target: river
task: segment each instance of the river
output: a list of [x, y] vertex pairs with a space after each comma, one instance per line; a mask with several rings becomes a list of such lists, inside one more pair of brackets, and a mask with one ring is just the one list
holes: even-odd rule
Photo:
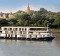
[[0, 40], [0, 56], [60, 56], [60, 38], [58, 37], [56, 37], [53, 41], [49, 42], [45, 41], [28, 41], [14, 40]]

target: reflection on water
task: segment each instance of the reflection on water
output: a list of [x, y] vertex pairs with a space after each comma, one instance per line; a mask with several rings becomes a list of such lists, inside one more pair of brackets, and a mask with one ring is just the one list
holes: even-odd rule
[[56, 38], [51, 42], [44, 41], [46, 42], [42, 41], [28, 41], [14, 40], [0, 40], [0, 56], [60, 56], [60, 38]]

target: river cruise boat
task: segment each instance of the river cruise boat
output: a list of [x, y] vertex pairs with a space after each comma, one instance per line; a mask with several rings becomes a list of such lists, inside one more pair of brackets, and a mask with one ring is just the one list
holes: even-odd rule
[[50, 31], [48, 27], [27, 27], [13, 26], [3, 26], [5, 27], [1, 27], [0, 34], [0, 39], [10, 39], [14, 40], [12, 39], [19, 40], [28, 40], [41, 41], [51, 41], [55, 38], [52, 34], [51, 29]]

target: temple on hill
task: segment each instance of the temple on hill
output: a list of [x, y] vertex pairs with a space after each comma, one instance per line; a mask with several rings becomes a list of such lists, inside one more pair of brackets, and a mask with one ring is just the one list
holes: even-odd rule
[[[15, 18], [14, 13], [10, 12], [11, 13], [6, 13], [0, 12], [0, 19], [5, 19], [9, 20], [10, 19], [14, 19]], [[30, 7], [28, 2], [28, 5], [25, 11], [23, 12], [30, 13], [31, 12]]]
[[4, 13], [0, 12], [0, 19], [11, 19], [15, 18], [13, 13], [12, 12], [8, 13]]
[[25, 11], [26, 13], [30, 13], [31, 12], [30, 7], [28, 2], [28, 5]]

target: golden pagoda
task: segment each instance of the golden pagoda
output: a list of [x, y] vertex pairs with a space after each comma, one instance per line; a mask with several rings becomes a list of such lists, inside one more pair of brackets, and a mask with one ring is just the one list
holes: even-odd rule
[[25, 11], [25, 12], [30, 13], [31, 11], [29, 6], [29, 2], [28, 5]]

